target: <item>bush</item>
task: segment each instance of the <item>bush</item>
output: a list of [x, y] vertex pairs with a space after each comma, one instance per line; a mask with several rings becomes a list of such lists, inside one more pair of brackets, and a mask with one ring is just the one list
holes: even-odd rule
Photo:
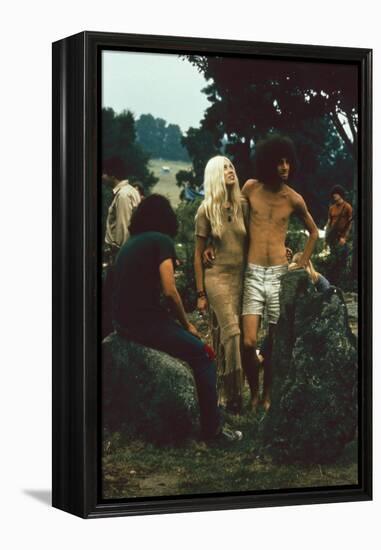
[[199, 206], [201, 203], [201, 199], [190, 202], [182, 201], [177, 209], [177, 216], [179, 224], [179, 228], [176, 240], [176, 250], [181, 264], [177, 270], [176, 277], [176, 283], [186, 311], [189, 312], [194, 310], [196, 306], [196, 286], [194, 272], [194, 246], [195, 238], [194, 234], [195, 222], [195, 215]]

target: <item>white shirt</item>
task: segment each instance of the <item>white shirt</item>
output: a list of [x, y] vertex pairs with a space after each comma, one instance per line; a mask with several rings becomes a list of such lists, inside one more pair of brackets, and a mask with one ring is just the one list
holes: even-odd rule
[[113, 190], [114, 198], [109, 208], [106, 224], [106, 228], [105, 241], [108, 245], [119, 248], [125, 243], [129, 236], [128, 226], [129, 227], [133, 210], [137, 207], [141, 200], [139, 192], [131, 185], [129, 184], [128, 180], [123, 180], [118, 183]]

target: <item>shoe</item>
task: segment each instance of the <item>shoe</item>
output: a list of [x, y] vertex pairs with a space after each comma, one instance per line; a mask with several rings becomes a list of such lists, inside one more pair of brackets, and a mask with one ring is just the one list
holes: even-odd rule
[[222, 426], [221, 430], [216, 436], [213, 441], [219, 442], [223, 442], [230, 443], [234, 442], [241, 441], [243, 437], [243, 433], [238, 430], [234, 430], [226, 424]]

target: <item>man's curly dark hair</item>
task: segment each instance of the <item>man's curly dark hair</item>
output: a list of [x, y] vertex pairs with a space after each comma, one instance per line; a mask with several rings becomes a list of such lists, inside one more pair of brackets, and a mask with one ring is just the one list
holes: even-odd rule
[[132, 215], [131, 222], [129, 229], [131, 236], [150, 231], [160, 232], [174, 238], [177, 233], [178, 227], [178, 223], [176, 215], [172, 208], [168, 199], [159, 194], [151, 194], [140, 203]]
[[343, 187], [339, 185], [334, 185], [336, 186], [333, 186], [330, 192], [330, 197], [334, 196], [332, 195], [334, 194], [338, 194], [339, 196], [345, 200], [345, 191]]
[[255, 175], [258, 180], [267, 183], [273, 182], [277, 177], [277, 166], [282, 158], [285, 158], [289, 161], [290, 165], [289, 179], [291, 179], [298, 169], [298, 161], [294, 145], [291, 139], [285, 136], [274, 134], [258, 142], [256, 148], [254, 160], [255, 170]]
[[126, 178], [126, 167], [124, 161], [119, 157], [115, 156], [110, 158], [105, 159], [102, 164], [102, 172], [110, 177], [114, 177], [120, 181]]

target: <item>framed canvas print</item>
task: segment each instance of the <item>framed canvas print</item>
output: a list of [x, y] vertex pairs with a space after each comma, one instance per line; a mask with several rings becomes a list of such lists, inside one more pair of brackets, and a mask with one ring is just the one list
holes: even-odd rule
[[53, 506], [85, 518], [139, 514], [365, 500], [372, 499], [371, 388], [371, 218], [371, 50], [348, 48], [86, 32], [53, 43]]

